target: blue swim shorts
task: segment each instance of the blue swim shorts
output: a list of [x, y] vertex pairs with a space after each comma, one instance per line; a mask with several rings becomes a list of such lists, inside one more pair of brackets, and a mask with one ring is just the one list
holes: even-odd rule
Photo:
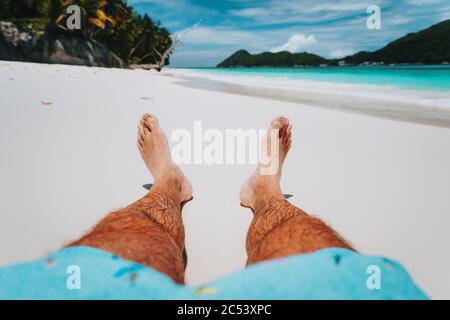
[[151, 268], [121, 258], [105, 251], [89, 247], [69, 247], [56, 252], [42, 259], [26, 263], [14, 265], [0, 269], [0, 299], [427, 299], [426, 295], [416, 286], [406, 271], [399, 263], [382, 257], [362, 255], [346, 249], [334, 248], [323, 249], [313, 253], [292, 256], [252, 265], [238, 272], [200, 286], [185, 286], [177, 284], [167, 276]]

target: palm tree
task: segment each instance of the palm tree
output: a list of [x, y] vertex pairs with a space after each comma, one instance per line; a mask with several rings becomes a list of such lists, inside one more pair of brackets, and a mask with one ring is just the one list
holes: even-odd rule
[[[167, 63], [170, 54], [173, 49], [173, 42], [167, 29], [162, 27], [159, 21], [154, 21], [147, 15], [140, 16], [123, 0], [0, 0], [0, 18], [5, 17], [6, 19], [19, 18], [19, 10], [22, 6], [26, 7], [30, 15], [21, 19], [13, 19], [15, 23], [20, 23], [20, 28], [25, 28], [39, 35], [46, 33], [51, 36], [61, 33], [77, 34], [94, 39], [103, 44], [126, 62], [140, 64], [148, 64], [163, 65]], [[67, 20], [70, 16], [67, 12], [67, 8], [72, 5], [80, 6], [81, 30], [67, 30]], [[31, 29], [30, 27], [32, 20], [36, 20]]]
[[48, 14], [53, 24], [53, 28], [56, 28], [66, 30], [66, 22], [69, 15], [67, 13], [67, 8], [72, 5], [76, 5], [80, 7], [81, 10], [82, 32], [85, 36], [92, 37], [100, 30], [104, 29], [108, 26], [114, 27], [116, 25], [116, 21], [121, 19], [124, 14], [125, 10], [123, 6], [124, 2], [121, 0], [43, 0], [41, 6], [42, 10]]

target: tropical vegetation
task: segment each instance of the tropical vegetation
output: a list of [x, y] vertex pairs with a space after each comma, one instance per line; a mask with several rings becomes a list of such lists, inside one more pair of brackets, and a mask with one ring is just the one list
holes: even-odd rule
[[450, 64], [450, 20], [445, 20], [426, 29], [415, 33], [411, 33], [392, 42], [380, 49], [373, 52], [362, 51], [355, 54], [338, 60], [334, 59], [329, 60], [319, 56], [305, 52], [301, 53], [292, 53], [285, 51], [275, 53], [267, 52], [256, 54], [251, 54], [245, 50], [239, 50], [219, 64], [218, 67], [283, 67], [306, 66], [316, 66], [327, 65], [331, 66], [344, 65], [419, 64]]
[[[161, 25], [159, 21], [155, 21], [146, 14], [142, 15], [135, 12], [131, 6], [127, 4], [126, 0], [0, 0], [0, 20], [12, 21], [22, 31], [28, 31], [38, 35], [47, 35], [51, 36], [63, 34], [73, 36], [89, 37], [104, 45], [128, 64], [153, 64], [160, 61], [159, 55], [169, 49], [172, 43], [169, 31]], [[67, 13], [67, 8], [72, 5], [77, 5], [81, 10], [81, 30], [69, 30], [66, 23], [72, 14]]]

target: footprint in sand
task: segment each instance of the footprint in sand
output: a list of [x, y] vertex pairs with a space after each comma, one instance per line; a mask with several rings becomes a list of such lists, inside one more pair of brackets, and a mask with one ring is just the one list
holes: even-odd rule
[[141, 100], [147, 100], [145, 101], [150, 100], [154, 100], [154, 98], [152, 97], [141, 97]]
[[52, 102], [42, 101], [41, 100], [41, 105], [45, 106], [49, 106], [53, 104]]

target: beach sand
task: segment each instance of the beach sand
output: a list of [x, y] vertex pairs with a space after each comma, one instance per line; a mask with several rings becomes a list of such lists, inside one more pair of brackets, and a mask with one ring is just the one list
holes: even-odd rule
[[[288, 102], [194, 88], [179, 84], [179, 79], [155, 72], [36, 64], [0, 61], [0, 258], [1, 265], [37, 258], [80, 236], [108, 212], [125, 206], [146, 194], [142, 186], [152, 181], [136, 149], [136, 125], [143, 112], [155, 113], [169, 136], [175, 129], [184, 128], [193, 130], [194, 121], [201, 120], [205, 128], [265, 128], [273, 117], [283, 114], [293, 121], [293, 146], [285, 166], [282, 183], [283, 191], [294, 196], [289, 200], [306, 211], [323, 219], [335, 228], [361, 252], [386, 256], [402, 262], [421, 288], [433, 298], [450, 298], [450, 251], [447, 247], [450, 243], [450, 129], [441, 127], [392, 120]], [[253, 170], [253, 165], [181, 165], [194, 186], [194, 200], [185, 206], [183, 216], [185, 224], [188, 259], [187, 284], [200, 284], [243, 268], [246, 260], [245, 243], [246, 232], [252, 217], [251, 210], [239, 207], [239, 188]]]

